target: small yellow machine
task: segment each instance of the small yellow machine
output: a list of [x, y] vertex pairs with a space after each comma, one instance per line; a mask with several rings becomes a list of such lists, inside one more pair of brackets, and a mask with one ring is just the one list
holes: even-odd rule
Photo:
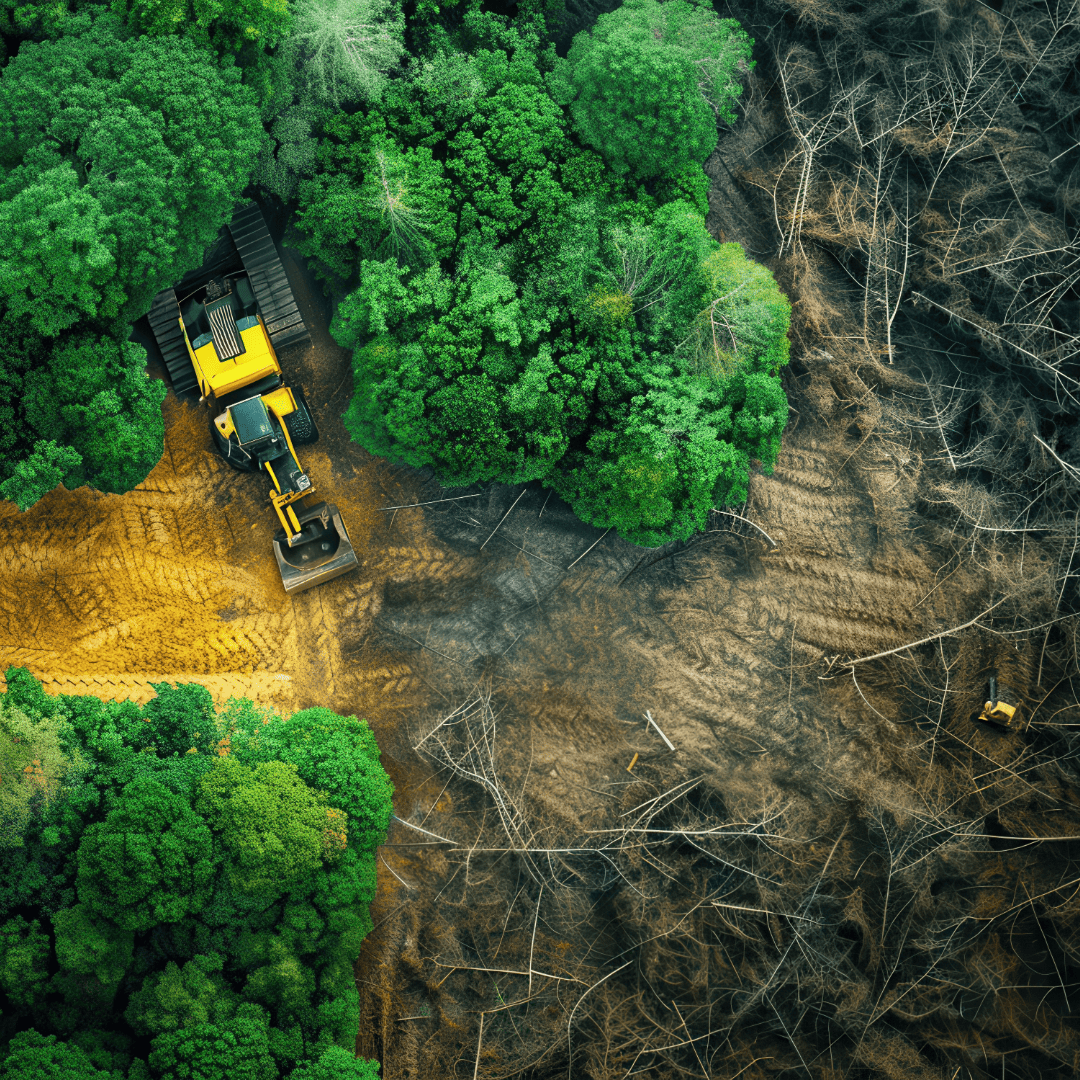
[[[336, 505], [303, 503], [315, 490], [301, 465], [296, 448], [317, 441], [318, 429], [300, 387], [286, 386], [274, 343], [297, 344], [309, 339], [257, 204], [238, 207], [228, 233], [224, 228], [214, 251], [217, 265], [207, 266], [184, 279], [179, 290], [167, 290], [156, 297], [149, 318], [177, 392], [198, 388], [201, 401], [212, 401], [211, 433], [219, 453], [236, 469], [265, 475], [273, 485], [268, 494], [282, 528], [273, 537], [275, 555], [286, 593], [299, 592], [345, 573], [359, 563]], [[266, 309], [272, 313], [269, 325], [263, 317]], [[220, 272], [222, 261], [233, 268]]]
[[981, 721], [995, 725], [1006, 727], [1011, 725], [1017, 713], [1018, 706], [1009, 704], [998, 697], [997, 677], [991, 676], [989, 680], [989, 699], [984, 704], [978, 718]]

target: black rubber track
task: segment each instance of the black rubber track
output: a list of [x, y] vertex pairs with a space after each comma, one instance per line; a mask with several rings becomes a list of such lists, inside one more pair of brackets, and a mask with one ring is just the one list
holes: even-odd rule
[[304, 347], [310, 344], [310, 334], [303, 321], [283, 267], [259, 206], [253, 201], [235, 206], [232, 222], [229, 228], [244, 267], [248, 274], [274, 349], [279, 352], [285, 348], [298, 345]]
[[179, 321], [180, 315], [175, 291], [168, 288], [155, 296], [149, 314], [149, 320], [151, 328], [162, 355], [173, 390], [177, 394], [197, 388], [197, 377], [189, 355]]

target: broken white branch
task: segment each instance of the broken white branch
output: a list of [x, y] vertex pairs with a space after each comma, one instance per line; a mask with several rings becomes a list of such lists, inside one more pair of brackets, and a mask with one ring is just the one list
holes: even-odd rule
[[645, 716], [648, 722], [657, 732], [669, 750], [673, 751], [677, 750], [671, 742], [665, 734], [659, 727], [651, 715], [651, 711], [646, 711]]

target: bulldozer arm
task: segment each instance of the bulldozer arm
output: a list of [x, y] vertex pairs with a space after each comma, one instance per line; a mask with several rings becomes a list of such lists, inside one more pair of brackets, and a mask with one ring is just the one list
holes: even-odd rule
[[358, 560], [342, 518], [335, 504], [322, 502], [311, 507], [299, 509], [294, 506], [289, 507], [290, 517], [294, 512], [300, 533], [291, 537], [284, 529], [278, 530], [273, 539], [274, 552], [285, 591], [289, 595], [301, 592], [342, 575], [358, 565]]

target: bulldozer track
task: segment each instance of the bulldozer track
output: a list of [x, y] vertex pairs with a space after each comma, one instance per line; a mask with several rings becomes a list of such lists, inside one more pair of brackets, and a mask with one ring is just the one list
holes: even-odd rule
[[[258, 484], [234, 473], [212, 452], [203, 409], [166, 398], [166, 446], [163, 458], [144, 483], [125, 496], [58, 488], [24, 515], [9, 504], [0, 508], [0, 667], [25, 666], [42, 681], [48, 693], [85, 693], [144, 702], [153, 696], [152, 682], [194, 682], [206, 685], [218, 704], [240, 694], [285, 710], [328, 701], [347, 704], [366, 677], [363, 668], [345, 660], [342, 650], [369, 630], [378, 611], [389, 561], [289, 599], [282, 588], [268, 543], [273, 529]], [[411, 685], [407, 671], [384, 673], [375, 677], [380, 693], [404, 694]]]
[[154, 297], [149, 315], [149, 321], [168, 373], [171, 384], [176, 394], [196, 389], [197, 378], [179, 322], [176, 291], [170, 288], [159, 293]]
[[278, 351], [295, 346], [306, 348], [311, 342], [310, 334], [300, 313], [285, 270], [258, 204], [254, 202], [236, 205], [229, 229], [233, 241], [249, 277], [273, 346]]

